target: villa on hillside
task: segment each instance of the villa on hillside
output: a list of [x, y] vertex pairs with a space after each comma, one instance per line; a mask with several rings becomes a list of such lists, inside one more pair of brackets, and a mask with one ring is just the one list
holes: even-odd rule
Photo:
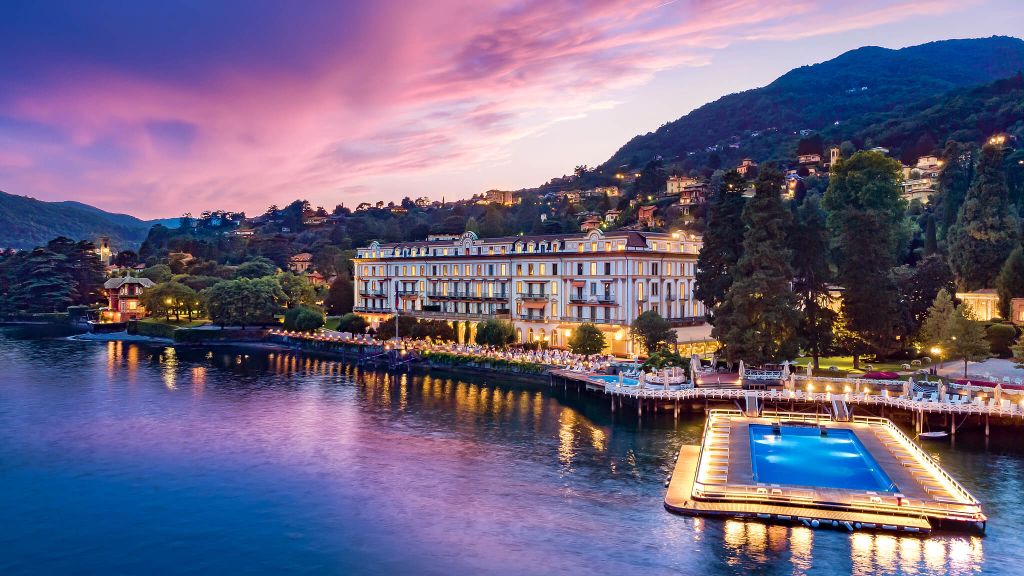
[[146, 316], [146, 311], [140, 301], [141, 296], [145, 290], [154, 286], [154, 282], [148, 278], [134, 277], [125, 277], [121, 278], [112, 278], [106, 281], [103, 286], [108, 299], [108, 309], [103, 312], [103, 320], [110, 322], [121, 322], [138, 319]]
[[313, 255], [307, 252], [303, 252], [292, 256], [289, 260], [288, 267], [290, 271], [301, 274], [304, 273], [312, 267], [312, 263]]

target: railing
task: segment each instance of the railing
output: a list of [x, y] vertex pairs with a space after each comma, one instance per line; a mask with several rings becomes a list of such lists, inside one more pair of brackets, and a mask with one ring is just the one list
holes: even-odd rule
[[521, 299], [528, 300], [545, 300], [549, 298], [551, 294], [540, 292], [541, 293], [533, 292], [519, 292], [518, 295]]
[[419, 294], [419, 289], [399, 289], [396, 293], [400, 296], [413, 296]]
[[381, 297], [388, 296], [384, 290], [360, 290], [360, 294], [364, 296], [375, 297]]
[[390, 313], [394, 312], [390, 308], [386, 307], [355, 306], [352, 310], [356, 312], [375, 313]]
[[687, 317], [673, 317], [667, 318], [667, 320], [671, 326], [675, 327], [700, 325], [706, 322], [705, 316], [689, 316]]
[[529, 322], [544, 322], [549, 321], [550, 317], [546, 315], [517, 314], [515, 319], [517, 319]]
[[620, 319], [596, 318], [592, 318], [569, 316], [561, 316], [559, 320], [566, 322], [599, 324], [606, 325], [624, 325], [629, 324], [625, 321]]
[[499, 310], [493, 313], [465, 312], [431, 311], [420, 311], [409, 312], [413, 316], [423, 318], [451, 320], [485, 320], [493, 318], [508, 320], [512, 318], [509, 310]]

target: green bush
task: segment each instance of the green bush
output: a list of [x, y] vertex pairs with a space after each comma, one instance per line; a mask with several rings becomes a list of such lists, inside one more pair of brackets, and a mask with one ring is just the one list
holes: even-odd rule
[[365, 333], [368, 324], [365, 318], [356, 313], [347, 313], [340, 317], [337, 330], [341, 332], [347, 332], [355, 334], [361, 334]]
[[143, 336], [170, 339], [174, 339], [176, 327], [168, 324], [153, 322], [138, 321], [129, 324], [129, 328], [134, 325], [134, 332], [131, 330], [128, 332]]
[[589, 355], [598, 354], [604, 349], [606, 342], [604, 334], [593, 323], [584, 323], [577, 328], [572, 335], [568, 343], [569, 348], [576, 354]]
[[310, 307], [302, 306], [298, 306], [289, 310], [285, 313], [284, 320], [284, 328], [288, 330], [305, 331], [310, 331], [318, 329], [324, 325], [325, 318], [323, 313]]
[[988, 341], [990, 346], [991, 352], [1002, 358], [1007, 358], [1011, 356], [1011, 346], [1015, 340], [1017, 335], [1016, 328], [1010, 324], [992, 324], [986, 328], [986, 333], [985, 337]]

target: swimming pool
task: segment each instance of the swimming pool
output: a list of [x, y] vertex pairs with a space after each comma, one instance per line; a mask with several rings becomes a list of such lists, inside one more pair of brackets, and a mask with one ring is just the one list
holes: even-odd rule
[[827, 436], [821, 436], [819, 429], [815, 427], [781, 426], [779, 435], [774, 434], [771, 425], [751, 424], [749, 428], [750, 437], [752, 474], [754, 483], [777, 484], [883, 492], [898, 492], [897, 488], [865, 448], [852, 430], [829, 428]]
[[[609, 383], [614, 385], [619, 383], [619, 379], [618, 375], [594, 375], [589, 378], [600, 381], [605, 383]], [[622, 382], [622, 386], [638, 386], [638, 380], [633, 378], [623, 377]]]

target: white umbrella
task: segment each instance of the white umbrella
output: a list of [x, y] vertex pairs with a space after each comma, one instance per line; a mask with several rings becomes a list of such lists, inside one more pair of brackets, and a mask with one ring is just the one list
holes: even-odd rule
[[810, 361], [809, 360], [805, 370], [805, 374], [808, 378], [813, 376], [813, 369], [812, 362]]
[[912, 387], [914, 383], [913, 378], [909, 378], [904, 384], [904, 390], [903, 395], [909, 398], [911, 394]]
[[741, 380], [744, 376], [745, 369], [743, 360], [741, 359], [739, 362], [738, 375]]
[[783, 365], [782, 376], [783, 380], [788, 378], [790, 374], [790, 369], [789, 364], [790, 363], [786, 362]]
[[938, 394], [940, 402], [945, 402], [947, 390], [947, 386], [943, 383], [938, 386]]
[[1001, 383], [997, 384], [994, 390], [994, 396], [996, 404], [998, 404], [1001, 402], [1002, 390]]

